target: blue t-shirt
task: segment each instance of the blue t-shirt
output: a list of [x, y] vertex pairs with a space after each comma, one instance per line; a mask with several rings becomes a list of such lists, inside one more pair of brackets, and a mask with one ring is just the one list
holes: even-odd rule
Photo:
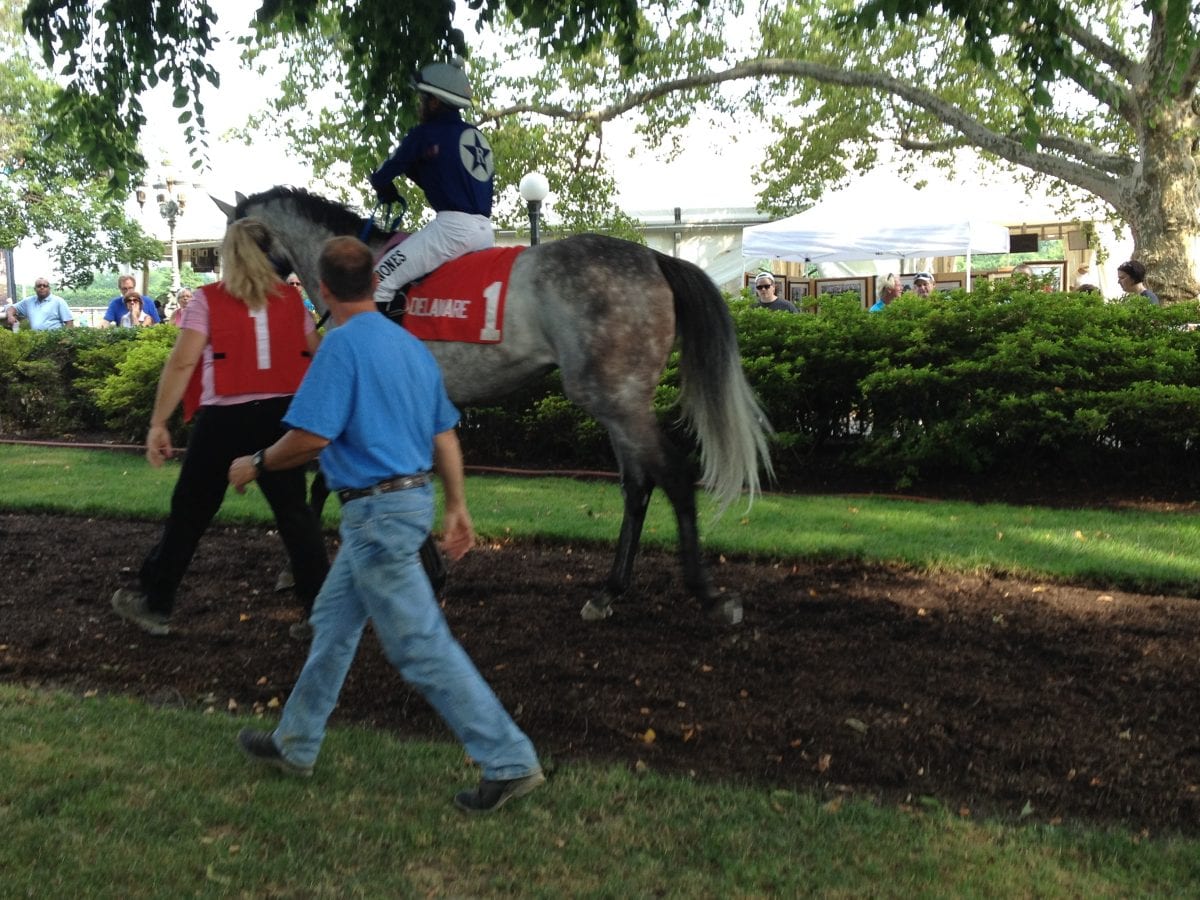
[[430, 471], [434, 436], [455, 427], [460, 415], [447, 396], [438, 364], [421, 342], [377, 312], [357, 314], [325, 337], [283, 420], [286, 426], [305, 430], [330, 440], [319, 459], [330, 489], [365, 488], [394, 476]]
[[[123, 316], [129, 311], [122, 295], [111, 300], [103, 318], [106, 321], [119, 325]], [[156, 305], [151, 298], [143, 295], [142, 299], [143, 311], [150, 316], [156, 325], [161, 322]]]
[[377, 190], [402, 175], [407, 176], [422, 189], [431, 207], [436, 211], [454, 211], [490, 217], [493, 198], [494, 162], [492, 150], [483, 134], [472, 125], [463, 121], [457, 109], [443, 108], [432, 118], [409, 131], [394, 155], [370, 176], [371, 183]]
[[73, 315], [66, 301], [57, 295], [50, 294], [42, 301], [35, 295], [13, 304], [19, 315], [27, 319], [30, 329], [35, 331], [60, 329], [73, 320]]

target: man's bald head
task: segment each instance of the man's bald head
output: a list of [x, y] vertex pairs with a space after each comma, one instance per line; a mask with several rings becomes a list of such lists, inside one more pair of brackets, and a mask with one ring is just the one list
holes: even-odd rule
[[357, 238], [345, 236], [330, 239], [324, 246], [319, 261], [319, 276], [327, 293], [340, 302], [353, 302], [373, 299], [374, 285], [374, 257], [369, 247]]

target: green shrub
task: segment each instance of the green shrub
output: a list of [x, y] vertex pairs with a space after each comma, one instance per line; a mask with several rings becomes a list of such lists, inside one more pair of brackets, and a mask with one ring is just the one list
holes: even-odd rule
[[[1200, 306], [1194, 303], [1155, 308], [1139, 298], [1110, 304], [1091, 294], [1045, 293], [1008, 282], [985, 282], [970, 294], [960, 291], [927, 299], [905, 295], [879, 314], [866, 313], [853, 295], [819, 298], [819, 314], [790, 315], [758, 309], [742, 295], [729, 300], [746, 373], [777, 433], [772, 459], [782, 485], [850, 478], [882, 485], [907, 486], [944, 479], [1088, 476], [1092, 479], [1171, 478], [1200, 485], [1200, 332], [1184, 331], [1183, 323], [1200, 321]], [[0, 431], [50, 434], [109, 427], [126, 440], [140, 440], [149, 418], [159, 373], [178, 330], [155, 328], [0, 333], [0, 374], [8, 388], [0, 397]], [[469, 464], [526, 467], [612, 468], [615, 464], [607, 435], [598, 423], [564, 397], [560, 376], [554, 371], [493, 404], [464, 409], [460, 433]], [[682, 445], [691, 439], [674, 425], [679, 388], [677, 352], [672, 354], [653, 398], [656, 415]]]
[[[107, 426], [128, 440], [139, 441], [144, 437], [152, 412], [160, 374], [174, 344], [178, 331], [170, 326], [138, 329], [134, 341], [127, 347], [124, 357], [116, 363], [115, 369], [94, 382], [91, 388], [97, 406], [104, 415]], [[177, 409], [173, 421], [174, 428], [178, 430], [180, 413]]]

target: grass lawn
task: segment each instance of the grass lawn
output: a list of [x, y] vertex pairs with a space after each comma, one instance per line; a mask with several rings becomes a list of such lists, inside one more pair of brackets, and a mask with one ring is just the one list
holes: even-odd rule
[[[252, 767], [235, 748], [234, 736], [248, 716], [151, 707], [120, 697], [79, 696], [0, 683], [0, 896], [92, 897], [259, 896], [307, 897], [512, 896], [557, 897], [1061, 897], [1200, 896], [1200, 841], [1184, 837], [968, 820], [933, 803], [882, 809], [860, 800], [824, 802], [794, 791], [692, 781], [598, 765], [559, 766], [543, 790], [489, 818], [468, 820], [451, 807], [452, 794], [478, 778], [455, 745], [414, 742], [360, 729], [333, 729], [313, 779], [298, 780]], [[862, 558], [931, 569], [1009, 572], [1200, 595], [1200, 517], [1178, 513], [1068, 510], [863, 498], [770, 496], [702, 527], [710, 550], [761, 557]], [[56, 511], [94, 517], [163, 517], [176, 470], [151, 470], [138, 455], [0, 446], [0, 509]], [[600, 541], [614, 539], [620, 518], [620, 494], [611, 482], [469, 477], [468, 492], [478, 529], [484, 536]], [[266, 505], [255, 493], [229, 494], [224, 521], [265, 521]], [[652, 504], [646, 540], [671, 543], [675, 531], [661, 498]], [[336, 501], [325, 511], [328, 525], [336, 523]]]

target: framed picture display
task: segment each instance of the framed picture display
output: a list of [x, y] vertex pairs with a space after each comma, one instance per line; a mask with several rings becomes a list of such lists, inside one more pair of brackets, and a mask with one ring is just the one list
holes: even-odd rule
[[1062, 291], [1066, 289], [1066, 261], [1036, 261], [1028, 264], [1038, 279], [1049, 279], [1046, 283], [1051, 291]]
[[870, 305], [868, 299], [870, 278], [866, 277], [846, 277], [838, 278], [814, 279], [815, 296], [834, 295], [849, 292], [857, 294], [861, 306], [865, 308]]
[[948, 292], [961, 289], [965, 287], [965, 274], [953, 273], [948, 273], [944, 274], [936, 274], [935, 277], [934, 287], [936, 291]]
[[786, 296], [793, 304], [799, 306], [803, 303], [805, 299], [812, 295], [812, 285], [809, 279], [789, 279], [787, 286], [788, 291]]

